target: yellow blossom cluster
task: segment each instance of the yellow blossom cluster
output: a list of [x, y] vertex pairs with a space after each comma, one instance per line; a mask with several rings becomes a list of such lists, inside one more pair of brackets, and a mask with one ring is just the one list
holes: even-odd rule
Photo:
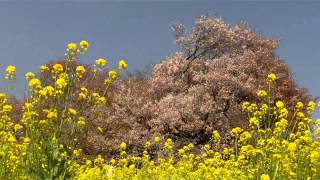
[[86, 70], [84, 66], [77, 66], [76, 69], [76, 75], [78, 78], [82, 78], [83, 74], [87, 71]]
[[112, 71], [108, 71], [110, 72], [108, 73], [110, 78], [112, 79], [116, 79], [117, 77], [117, 72], [113, 70]]
[[120, 60], [118, 66], [119, 70], [123, 70], [127, 68], [127, 65], [125, 61], [124, 60]]
[[268, 78], [269, 82], [273, 82], [276, 81], [277, 77], [274, 73], [270, 73], [269, 75], [268, 73]]
[[80, 48], [76, 43], [69, 43], [67, 46], [65, 54], [66, 58], [68, 62], [73, 61], [75, 61], [81, 57], [79, 56], [86, 54], [90, 46], [89, 42], [82, 40], [79, 44]]
[[10, 65], [6, 68], [6, 72], [5, 79], [10, 80], [11, 79], [15, 79], [16, 75], [16, 67], [12, 65]]
[[[73, 164], [79, 162], [78, 160], [83, 159], [79, 139], [83, 139], [87, 133], [87, 124], [91, 122], [86, 121], [86, 109], [82, 108], [97, 105], [102, 105], [106, 100], [106, 90], [104, 94], [91, 91], [85, 87], [80, 87], [81, 79], [86, 72], [86, 66], [82, 65], [71, 65], [82, 55], [86, 53], [90, 45], [87, 41], [81, 41], [78, 45], [74, 43], [67, 44], [66, 57], [65, 61], [51, 65], [43, 65], [39, 67], [41, 73], [36, 75], [32, 72], [26, 72], [25, 77], [28, 83], [26, 100], [22, 107], [22, 111], [21, 118], [14, 121], [10, 118], [14, 113], [16, 106], [10, 105], [6, 94], [0, 92], [0, 179], [74, 179], [75, 174], [71, 170]], [[9, 83], [16, 78], [16, 68], [11, 65], [6, 68], [5, 78]], [[99, 165], [101, 168], [104, 162], [101, 156], [94, 161], [94, 165]], [[127, 65], [123, 60], [120, 64], [123, 70]], [[97, 109], [93, 109], [95, 114], [102, 113]], [[103, 65], [107, 63], [100, 60], [98, 64]], [[108, 73], [107, 69], [102, 69], [102, 73]], [[102, 133], [103, 129], [99, 126], [97, 129]], [[122, 144], [122, 149], [125, 150], [126, 146]], [[116, 79], [113, 77], [111, 83]], [[79, 92], [79, 99], [76, 92]]]
[[267, 97], [267, 92], [264, 90], [260, 90], [259, 92], [258, 90], [258, 94], [257, 92], [258, 97], [262, 98], [262, 99]]
[[97, 65], [101, 67], [105, 67], [107, 64], [107, 60], [103, 59], [104, 58], [100, 58], [96, 60], [96, 65]]

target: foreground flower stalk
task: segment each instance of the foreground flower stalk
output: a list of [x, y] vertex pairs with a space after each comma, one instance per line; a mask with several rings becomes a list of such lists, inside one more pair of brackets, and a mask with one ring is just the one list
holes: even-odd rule
[[[82, 158], [82, 150], [78, 139], [84, 139], [88, 130], [87, 125], [90, 124], [87, 120], [85, 115], [86, 111], [82, 108], [96, 107], [93, 113], [100, 113], [97, 107], [105, 105], [107, 92], [103, 95], [81, 86], [79, 86], [84, 77], [94, 69], [83, 65], [78, 65], [77, 59], [86, 54], [90, 46], [87, 41], [81, 41], [79, 44], [73, 43], [68, 44], [65, 54], [65, 58], [63, 62], [54, 64], [49, 66], [45, 65], [40, 66], [40, 74], [35, 74], [29, 71], [25, 75], [28, 87], [26, 91], [27, 100], [22, 107], [22, 114], [20, 119], [14, 121], [10, 118], [13, 114], [13, 108], [9, 103], [10, 96], [0, 92], [0, 179], [73, 179], [73, 172], [70, 170], [73, 164]], [[11, 85], [16, 78], [16, 66], [9, 65], [6, 70], [5, 80], [7, 80], [8, 92], [12, 91]], [[112, 74], [108, 83], [111, 84], [116, 80], [117, 71], [113, 70], [109, 72], [105, 67], [99, 72]], [[74, 96], [75, 92], [79, 92], [79, 96]], [[82, 106], [74, 106], [80, 102]], [[122, 64], [126, 62], [121, 60]], [[47, 81], [40, 81], [44, 79]]]

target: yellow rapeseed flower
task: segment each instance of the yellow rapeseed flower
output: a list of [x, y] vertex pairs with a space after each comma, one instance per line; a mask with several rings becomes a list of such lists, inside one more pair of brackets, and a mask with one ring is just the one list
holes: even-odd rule
[[79, 117], [77, 123], [80, 127], [84, 127], [86, 125], [85, 118], [83, 117]]
[[4, 103], [6, 100], [6, 94], [2, 93], [0, 93], [0, 102]]
[[220, 140], [220, 135], [218, 131], [216, 130], [215, 129], [212, 133], [212, 140], [214, 145], [216, 145]]
[[82, 93], [87, 94], [88, 93], [88, 89], [84, 87], [81, 87], [80, 89]]
[[62, 65], [60, 64], [54, 64], [52, 68], [52, 73], [58, 74], [62, 72], [63, 72], [64, 69]]
[[248, 106], [248, 111], [252, 113], [258, 110], [258, 108], [257, 104], [253, 103], [254, 104], [250, 104], [249, 108]]
[[63, 78], [59, 78], [58, 80], [57, 78], [56, 84], [58, 89], [64, 89], [67, 85], [68, 84], [66, 80]]
[[125, 142], [123, 142], [120, 144], [120, 148], [122, 151], [126, 150], [126, 148], [127, 146]]
[[11, 65], [9, 65], [6, 70], [7, 74], [11, 75], [15, 75], [16, 73], [16, 67]]
[[92, 101], [99, 104], [100, 103], [102, 103], [106, 101], [106, 98], [104, 97], [102, 97], [98, 94], [100, 93], [92, 93], [91, 96]]
[[108, 86], [109, 85], [113, 82], [113, 80], [109, 78], [107, 78], [106, 80], [105, 78], [104, 85]]
[[[220, 135], [218, 131], [216, 133], [214, 130], [213, 135], [214, 133], [214, 138], [218, 139], [216, 140], [220, 139]], [[194, 147], [195, 146], [191, 143], [190, 144], [189, 142], [188, 147], [191, 151]]]
[[73, 155], [76, 155], [74, 156], [79, 157], [81, 153], [81, 150], [73, 150]]
[[302, 112], [298, 112], [296, 116], [298, 119], [302, 119], [305, 118], [305, 114]]
[[306, 108], [308, 112], [309, 113], [313, 112], [315, 109], [316, 104], [315, 103], [314, 101], [309, 101], [309, 103], [308, 103]]
[[243, 101], [242, 108], [245, 110], [247, 110], [250, 105], [251, 104], [247, 101], [245, 101], [244, 103]]
[[49, 111], [47, 115], [47, 118], [50, 119], [54, 119], [58, 117], [58, 114], [56, 110], [51, 110], [53, 111]]
[[127, 64], [126, 64], [125, 60], [120, 60], [118, 66], [119, 70], [123, 70], [127, 68]]
[[149, 149], [151, 145], [151, 142], [150, 141], [146, 141], [144, 145], [145, 150], [146, 149]]
[[160, 142], [160, 137], [156, 136], [154, 139], [155, 144], [156, 143]]
[[250, 126], [253, 128], [255, 128], [259, 127], [259, 120], [255, 117], [253, 117], [249, 119]]
[[237, 137], [239, 137], [240, 133], [242, 133], [243, 130], [241, 128], [237, 127], [235, 128], [234, 128], [231, 130], [232, 136]]
[[35, 74], [31, 72], [27, 72], [25, 75], [25, 78], [28, 80], [35, 78]]
[[295, 105], [296, 109], [297, 110], [302, 110], [304, 106], [305, 105], [301, 102], [297, 102], [296, 107]]
[[173, 142], [171, 138], [168, 138], [165, 143], [164, 145], [164, 149], [168, 152], [171, 153], [173, 150]]
[[96, 60], [96, 64], [100, 66], [101, 67], [105, 67], [107, 63], [107, 60], [103, 59], [104, 58], [100, 58]]
[[90, 95], [95, 99], [100, 97], [99, 93], [95, 93], [95, 92]]
[[14, 136], [10, 135], [8, 139], [9, 140], [7, 141], [11, 143], [16, 142], [16, 138]]
[[280, 109], [282, 109], [284, 107], [284, 103], [281, 101], [277, 101], [276, 103], [276, 107]]
[[87, 124], [85, 123], [87, 122], [78, 120], [77, 123], [80, 127], [83, 127]]
[[240, 141], [242, 143], [247, 143], [252, 137], [252, 135], [248, 132], [247, 131], [243, 132], [240, 136], [239, 142]]
[[178, 151], [179, 155], [184, 155], [185, 154], [185, 150], [183, 149], [179, 149]]
[[264, 90], [259, 90], [257, 94], [258, 96], [258, 97], [262, 98], [262, 99], [267, 97], [267, 92]]
[[287, 109], [286, 108], [282, 108], [279, 113], [279, 116], [277, 117], [282, 118], [287, 118], [287, 117], [289, 113]]
[[116, 79], [117, 77], [117, 72], [113, 70], [110, 70], [112, 71], [108, 71], [110, 72], [108, 73], [110, 78], [112, 79]]
[[76, 75], [78, 78], [82, 78], [83, 74], [87, 71], [86, 70], [84, 66], [77, 66], [76, 69]]
[[39, 94], [46, 97], [47, 96], [53, 96], [55, 93], [55, 89], [51, 86], [47, 86], [45, 87], [39, 91]]
[[76, 68], [76, 72], [80, 74], [84, 74], [86, 71], [84, 66], [77, 66]]
[[69, 43], [67, 47], [67, 50], [76, 51], [77, 49], [77, 44], [75, 43]]
[[77, 111], [75, 109], [71, 108], [68, 109], [68, 114], [71, 116], [76, 116], [77, 115]]
[[262, 113], [265, 113], [263, 114], [267, 113], [267, 112], [269, 108], [267, 104], [262, 104], [260, 109]]
[[23, 107], [23, 111], [24, 110], [30, 111], [33, 107], [34, 106], [30, 103], [26, 102]]
[[106, 98], [104, 97], [100, 97], [96, 99], [96, 102], [99, 103], [105, 103], [106, 102]]
[[270, 180], [270, 178], [268, 174], [262, 174], [260, 178], [260, 180]]
[[6, 112], [11, 112], [12, 108], [12, 106], [10, 105], [4, 105], [3, 107], [3, 111]]
[[85, 50], [87, 50], [89, 47], [90, 46], [88, 42], [84, 40], [83, 39], [80, 43], [80, 47]]
[[40, 71], [43, 72], [48, 72], [50, 70], [49, 67], [48, 67], [44, 65], [43, 65], [41, 66], [40, 67]]
[[19, 124], [15, 124], [14, 126], [14, 130], [17, 131], [18, 131], [23, 128], [23, 126]]
[[30, 80], [28, 84], [30, 88], [37, 89], [41, 88], [41, 81], [39, 79], [35, 78], [34, 78]]
[[82, 100], [86, 99], [87, 95], [86, 94], [81, 92], [80, 94], [79, 92], [79, 99]]
[[277, 78], [277, 77], [274, 73], [270, 73], [269, 75], [268, 73], [268, 79], [270, 82], [274, 82]]

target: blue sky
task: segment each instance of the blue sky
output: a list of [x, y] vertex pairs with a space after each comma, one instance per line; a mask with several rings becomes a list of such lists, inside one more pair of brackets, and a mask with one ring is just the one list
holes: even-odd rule
[[74, 1], [66, 2], [51, 2], [30, 1], [26, 2], [0, 2], [0, 40], [0, 68], [3, 75], [6, 66], [12, 64], [17, 66], [19, 78], [16, 87], [15, 93], [21, 96], [23, 92], [23, 74], [28, 71], [37, 71], [39, 65], [62, 56], [68, 42], [78, 42], [84, 38], [91, 43], [89, 54], [80, 61], [91, 64], [96, 58], [103, 57], [110, 61], [111, 66], [115, 66], [118, 59], [126, 59], [129, 65], [129, 71], [142, 68], [148, 64], [158, 63], [167, 56], [180, 49], [173, 43], [173, 36], [169, 25], [176, 21], [181, 21], [191, 28], [195, 18], [205, 14], [209, 14], [224, 18], [227, 23], [235, 24], [244, 19], [258, 32], [264, 35], [280, 38], [280, 46], [277, 52], [279, 56], [285, 59], [291, 69], [298, 84], [309, 89], [310, 94], [314, 96], [320, 95], [320, 82], [319, 78], [320, 58], [320, 48], [319, 44], [320, 36], [320, 2], [256, 2], [252, 1], [234, 2], [211, 1], [141, 2], [106, 2], [100, 1], [90, 2], [78, 2]]

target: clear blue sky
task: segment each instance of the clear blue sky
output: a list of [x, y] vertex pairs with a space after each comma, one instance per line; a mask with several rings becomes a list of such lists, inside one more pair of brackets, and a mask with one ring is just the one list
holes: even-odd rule
[[[37, 71], [38, 66], [63, 55], [66, 44], [70, 42], [78, 42], [84, 38], [92, 44], [89, 53], [81, 62], [92, 63], [96, 58], [105, 57], [114, 66], [118, 59], [126, 59], [129, 65], [129, 70], [143, 68], [146, 64], [157, 63], [173, 52], [179, 50], [173, 42], [173, 38], [170, 26], [171, 22], [181, 21], [191, 28], [195, 18], [207, 14], [223, 17], [227, 23], [234, 24], [244, 19], [257, 31], [262, 34], [280, 38], [280, 47], [277, 51], [279, 56], [285, 59], [292, 71], [296, 80], [301, 86], [306, 87], [313, 96], [320, 95], [320, 78], [319, 74], [320, 64], [320, 3], [314, 2], [252, 2], [247, 1], [241, 2], [189, 1], [165, 2], [90, 2], [78, 2], [74, 1], [66, 2], [29, 2], [0, 2], [0, 9], [0, 40], [0, 67], [3, 75], [6, 66], [10, 64], [16, 65], [20, 77], [17, 84], [22, 84], [24, 73], [28, 71]], [[15, 94], [22, 94], [24, 88], [20, 85], [16, 90]]]

